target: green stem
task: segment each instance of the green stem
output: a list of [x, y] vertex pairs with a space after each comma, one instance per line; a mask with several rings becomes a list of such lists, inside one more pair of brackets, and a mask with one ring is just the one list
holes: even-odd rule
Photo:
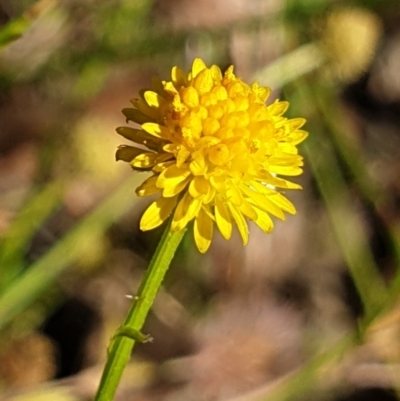
[[[171, 233], [169, 225], [165, 231], [143, 279], [123, 326], [140, 332], [157, 293], [176, 250], [183, 237], [185, 230]], [[134, 339], [123, 336], [117, 336], [112, 340], [107, 361], [103, 373], [96, 397], [94, 401], [112, 401], [124, 369], [130, 357], [131, 352], [135, 343]]]

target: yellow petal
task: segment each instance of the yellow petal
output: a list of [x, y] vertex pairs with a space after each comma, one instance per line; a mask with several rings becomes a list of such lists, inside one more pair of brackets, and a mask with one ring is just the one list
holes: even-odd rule
[[121, 160], [126, 162], [130, 162], [137, 156], [145, 152], [146, 152], [146, 150], [126, 145], [120, 145], [117, 150], [116, 155], [116, 161], [117, 161]]
[[241, 204], [238, 207], [240, 211], [243, 215], [247, 217], [251, 220], [253, 220], [253, 221], [257, 219], [257, 214], [253, 206], [248, 202], [244, 200], [243, 200]]
[[243, 197], [242, 193], [239, 188], [237, 188], [235, 184], [231, 183], [228, 183], [226, 191], [226, 196], [229, 201], [236, 205], [240, 205], [243, 201]]
[[172, 220], [171, 227], [171, 231], [179, 231], [186, 227], [186, 226], [188, 222], [188, 211], [192, 198], [188, 193], [185, 193], [185, 194], [180, 201], [177, 206]]
[[190, 86], [189, 87], [183, 88], [180, 93], [183, 101], [188, 107], [193, 108], [197, 107], [199, 104], [199, 95], [197, 91], [194, 87]]
[[191, 73], [192, 80], [202, 71], [207, 68], [204, 62], [199, 58], [197, 58], [193, 61]]
[[288, 120], [285, 125], [291, 130], [293, 131], [297, 130], [303, 126], [306, 122], [307, 121], [303, 118], [294, 118]]
[[158, 93], [151, 91], [147, 91], [144, 93], [144, 97], [146, 101], [149, 106], [154, 108], [158, 108], [162, 106], [166, 103], [165, 99], [162, 98]]
[[189, 150], [186, 147], [182, 146], [181, 146], [178, 152], [176, 159], [176, 163], [177, 167], [182, 167], [182, 166], [191, 154]]
[[187, 218], [188, 222], [190, 221], [199, 214], [201, 208], [203, 203], [201, 199], [192, 199], [190, 203], [189, 207], [187, 211]]
[[289, 105], [289, 103], [285, 101], [278, 101], [276, 100], [275, 102], [268, 106], [267, 107], [271, 115], [276, 116], [280, 116], [288, 109]]
[[216, 191], [215, 190], [211, 185], [209, 185], [208, 190], [204, 197], [203, 196], [202, 201], [204, 204], [208, 204], [209, 203], [214, 199]]
[[197, 75], [194, 79], [193, 84], [199, 94], [202, 95], [206, 93], [210, 92], [214, 84], [211, 71], [209, 69], [205, 69], [200, 72]]
[[166, 161], [161, 163], [157, 163], [153, 168], [152, 170], [155, 172], [160, 173], [169, 167], [176, 164], [175, 160], [169, 160], [171, 161]]
[[181, 145], [174, 143], [169, 143], [163, 146], [163, 150], [168, 153], [172, 153], [174, 154], [178, 152], [178, 151], [181, 147]]
[[157, 164], [166, 162], [167, 161], [173, 161], [173, 155], [166, 152], [167, 153], [160, 153], [157, 158], [156, 161]]
[[276, 193], [274, 194], [269, 196], [268, 199], [269, 199], [274, 203], [281, 209], [291, 214], [296, 214], [296, 210], [293, 204], [285, 197], [281, 194], [280, 193]]
[[204, 158], [200, 153], [190, 164], [190, 170], [194, 176], [200, 176], [204, 175], [207, 171], [207, 166], [205, 162]]
[[178, 231], [182, 229], [194, 218], [199, 214], [202, 204], [201, 200], [193, 199], [187, 192], [178, 205], [175, 212], [171, 225], [171, 231]]
[[140, 229], [143, 231], [147, 231], [157, 227], [161, 225], [168, 217], [171, 213], [175, 206], [177, 202], [177, 197], [169, 198], [165, 198], [161, 197], [151, 204], [146, 210], [141, 219], [140, 224]]
[[258, 83], [254, 83], [252, 86], [252, 90], [256, 92], [257, 95], [264, 104], [271, 92], [271, 89], [267, 87], [258, 86], [260, 85]]
[[160, 190], [156, 185], [157, 176], [151, 176], [142, 183], [136, 190], [136, 194], [140, 197], [152, 195], [157, 193], [161, 191]]
[[197, 217], [194, 222], [194, 236], [195, 242], [198, 248], [201, 253], [205, 253], [208, 249], [211, 243], [213, 234], [213, 222], [209, 215], [205, 212], [203, 208], [201, 208]]
[[257, 213], [257, 217], [255, 221], [254, 219], [255, 222], [264, 232], [269, 233], [271, 232], [274, 226], [274, 224], [269, 214], [257, 208], [255, 208], [255, 209]]
[[287, 154], [276, 151], [274, 155], [270, 157], [268, 163], [272, 166], [277, 166], [296, 167], [303, 166], [303, 160], [301, 156], [294, 154]]
[[210, 68], [211, 73], [213, 80], [217, 82], [218, 84], [221, 81], [223, 76], [222, 75], [221, 69], [217, 66], [216, 65], [212, 65]]
[[226, 191], [226, 181], [224, 178], [216, 176], [211, 176], [209, 179], [210, 184], [213, 186], [218, 193], [222, 193]]
[[[268, 195], [270, 195], [276, 192], [275, 190], [265, 185], [253, 180], [246, 185], [247, 188], [251, 188], [252, 190], [261, 194]], [[241, 189], [243, 189], [242, 186]]]
[[206, 195], [208, 193], [210, 185], [208, 181], [202, 176], [198, 176], [193, 178], [191, 182], [189, 187], [189, 191], [190, 195], [194, 198], [199, 198]]
[[228, 146], [223, 144], [219, 144], [209, 149], [208, 153], [208, 157], [211, 163], [212, 163], [218, 166], [225, 166], [228, 161], [230, 157], [230, 151]]
[[157, 120], [159, 117], [159, 113], [158, 109], [153, 108], [148, 105], [143, 99], [132, 99], [130, 100], [134, 107], [140, 111], [142, 113], [150, 117], [152, 118], [150, 119]]
[[298, 154], [298, 150], [296, 146], [291, 142], [287, 143], [281, 143], [278, 143], [278, 150], [279, 154], [287, 154], [296, 155]]
[[298, 130], [290, 134], [289, 138], [287, 139], [288, 141], [289, 142], [295, 145], [299, 144], [300, 143], [306, 139], [308, 135], [308, 132], [302, 130]]
[[154, 153], [146, 152], [146, 153], [139, 154], [141, 155], [135, 157], [131, 162], [131, 166], [134, 168], [142, 169], [146, 169], [150, 168], [154, 166], [158, 157], [158, 153]]
[[183, 191], [189, 182], [190, 181], [190, 177], [186, 178], [186, 179], [175, 186], [170, 186], [166, 187], [163, 191], [163, 196], [166, 197], [171, 197], [176, 195]]
[[219, 144], [221, 141], [220, 139], [212, 136], [204, 136], [197, 142], [196, 149], [201, 150], [203, 150]]
[[277, 217], [283, 220], [285, 219], [284, 213], [281, 209], [268, 199], [268, 195], [254, 191], [246, 186], [242, 184], [241, 189], [246, 196], [248, 197], [248, 201], [253, 204], [260, 209], [272, 214]]
[[179, 89], [181, 86], [185, 86], [187, 83], [187, 79], [183, 70], [178, 67], [174, 66], [172, 69], [171, 76], [173, 82], [175, 86], [175, 87]]
[[167, 141], [170, 137], [170, 133], [169, 130], [165, 127], [155, 123], [146, 123], [141, 126], [143, 130], [144, 130], [148, 133], [158, 138], [167, 139]]
[[122, 112], [126, 118], [126, 122], [132, 121], [141, 124], [154, 121], [150, 116], [146, 115], [140, 111], [136, 109], [130, 108], [123, 108]]
[[243, 215], [237, 208], [237, 207], [230, 202], [228, 202], [227, 205], [236, 224], [238, 228], [240, 234], [242, 238], [243, 244], [244, 245], [248, 244], [248, 239], [249, 235], [248, 226], [245, 219]]
[[220, 198], [216, 198], [215, 205], [215, 218], [217, 226], [223, 237], [228, 240], [231, 236], [232, 232], [232, 227], [231, 216], [224, 202]]
[[144, 145], [152, 149], [157, 149], [161, 142], [156, 140], [152, 136], [140, 129], [136, 129], [128, 127], [118, 127], [116, 130], [118, 134], [119, 134], [125, 138], [134, 142], [138, 144]]
[[279, 174], [277, 175], [295, 176], [299, 175], [302, 173], [302, 169], [300, 167], [292, 166], [284, 166], [270, 165], [268, 170], [272, 173]]
[[190, 176], [190, 171], [186, 168], [180, 168], [175, 165], [172, 165], [161, 172], [158, 178], [157, 182], [157, 186], [160, 188], [174, 187], [176, 186]]
[[299, 185], [281, 178], [276, 177], [268, 173], [266, 178], [261, 180], [262, 181], [266, 184], [269, 184], [273, 186], [278, 188], [291, 189], [299, 189], [303, 188]]
[[176, 88], [172, 82], [163, 82], [164, 90], [170, 97], [174, 98], [178, 93], [177, 89]]

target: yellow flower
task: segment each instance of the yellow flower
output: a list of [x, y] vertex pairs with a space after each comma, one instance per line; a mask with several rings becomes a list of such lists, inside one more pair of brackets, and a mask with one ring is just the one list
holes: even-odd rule
[[201, 59], [195, 59], [190, 73], [186, 75], [177, 67], [172, 68], [171, 81], [153, 80], [153, 90], [142, 91], [140, 99], [131, 100], [134, 107], [122, 110], [127, 120], [140, 124], [137, 128], [119, 127], [116, 132], [139, 145], [134, 147], [123, 145], [118, 148], [116, 158], [130, 163], [134, 170], [151, 171], [152, 175], [135, 190], [138, 196], [160, 194], [159, 198], [150, 205], [141, 218], [140, 227], [145, 231], [159, 226], [173, 213], [171, 231], [183, 230], [190, 221], [194, 220], [194, 238], [200, 252], [206, 252], [212, 241], [214, 222], [225, 239], [231, 238], [233, 223], [237, 226], [245, 246], [248, 241], [248, 220], [254, 221], [264, 232], [269, 233], [273, 227], [272, 215], [281, 219], [285, 218], [284, 212], [295, 214], [295, 207], [278, 189], [300, 189], [299, 185], [277, 176], [296, 176], [302, 173], [303, 161], [296, 147], [308, 134], [300, 129], [306, 121], [302, 118], [288, 119], [282, 116], [288, 107], [288, 102], [276, 101], [266, 107], [265, 103], [271, 90], [256, 84], [249, 86], [234, 75], [232, 66], [223, 74], [215, 64], [208, 69]]

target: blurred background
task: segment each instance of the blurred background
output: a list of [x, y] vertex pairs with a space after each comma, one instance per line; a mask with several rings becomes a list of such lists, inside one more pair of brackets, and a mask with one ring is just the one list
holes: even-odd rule
[[397, 298], [400, 287], [400, 1], [394, 0], [45, 0], [0, 1], [0, 401], [81, 401], [93, 399], [104, 364], [109, 340], [123, 320], [164, 227], [142, 234], [137, 223], [149, 200], [136, 198], [134, 189], [144, 178], [124, 163], [115, 163], [115, 149], [126, 140], [116, 134], [115, 128], [126, 123], [121, 112], [142, 88], [149, 88], [154, 74], [168, 80], [174, 64], [188, 71], [195, 56], [224, 69], [233, 63], [236, 74], [249, 84], [255, 80], [273, 89], [270, 101], [278, 97], [290, 101], [289, 117], [306, 117], [309, 137], [299, 148], [305, 159], [305, 173], [296, 179], [304, 190], [287, 193], [299, 212], [277, 224], [270, 236], [251, 226], [250, 244], [243, 249], [237, 232], [229, 243], [216, 233], [209, 253], [199, 255], [189, 230], [173, 262], [143, 331], [155, 337], [152, 344], [138, 344], [120, 385], [116, 400], [341, 400], [396, 400], [400, 389], [400, 305]]

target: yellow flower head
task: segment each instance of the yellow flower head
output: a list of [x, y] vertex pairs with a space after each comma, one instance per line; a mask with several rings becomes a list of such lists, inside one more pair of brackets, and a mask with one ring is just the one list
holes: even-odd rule
[[271, 90], [254, 83], [251, 87], [234, 75], [232, 66], [223, 74], [215, 64], [208, 69], [201, 59], [195, 59], [190, 73], [186, 75], [177, 67], [172, 68], [171, 81], [153, 80], [153, 90], [142, 91], [140, 99], [131, 100], [134, 107], [122, 110], [127, 120], [139, 124], [141, 128], [120, 127], [116, 131], [139, 146], [120, 146], [117, 151], [116, 158], [130, 163], [134, 170], [151, 171], [152, 175], [135, 190], [138, 196], [160, 194], [159, 198], [148, 207], [141, 219], [140, 226], [142, 230], [150, 230], [162, 224], [173, 212], [171, 231], [183, 230], [190, 221], [194, 219], [194, 238], [200, 252], [206, 252], [212, 241], [214, 222], [225, 239], [231, 238], [232, 224], [236, 224], [245, 246], [249, 236], [247, 220], [253, 221], [265, 232], [269, 233], [274, 228], [270, 215], [285, 219], [284, 212], [296, 213], [293, 205], [278, 189], [300, 189], [300, 186], [278, 176], [295, 176], [301, 174], [303, 162], [296, 146], [306, 138], [307, 132], [300, 130], [306, 120], [300, 118], [288, 119], [282, 116], [288, 107], [288, 102], [276, 101], [267, 107], [265, 103]]

